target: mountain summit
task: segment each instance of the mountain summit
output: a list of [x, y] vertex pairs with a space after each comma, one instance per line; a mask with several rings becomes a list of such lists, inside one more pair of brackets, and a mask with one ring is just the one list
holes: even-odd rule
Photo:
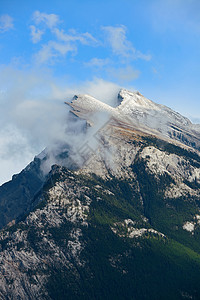
[[96, 114], [100, 112], [105, 112], [111, 116], [119, 122], [122, 122], [134, 128], [140, 129], [149, 133], [156, 134], [160, 137], [170, 138], [179, 141], [184, 144], [200, 150], [200, 145], [199, 141], [200, 137], [200, 126], [198, 125], [192, 124], [190, 120], [169, 108], [163, 105], [158, 104], [146, 98], [138, 92], [131, 92], [122, 88], [118, 93], [117, 107], [112, 107], [88, 95], [78, 95], [74, 97], [71, 103], [67, 103], [72, 107], [72, 112], [76, 115], [84, 119], [89, 120]]
[[[143, 300], [162, 299], [200, 299], [200, 177], [199, 127], [169, 108], [155, 103], [136, 92], [130, 92], [123, 89], [119, 93], [116, 105], [110, 106], [88, 95], [78, 95], [73, 98], [70, 104], [73, 126], [68, 126], [72, 131], [67, 133], [66, 142], [53, 150], [48, 148], [19, 174], [14, 176], [12, 180], [0, 187], [1, 226], [0, 239], [0, 299], [123, 299]], [[49, 172], [44, 172], [47, 162], [54, 162]]]

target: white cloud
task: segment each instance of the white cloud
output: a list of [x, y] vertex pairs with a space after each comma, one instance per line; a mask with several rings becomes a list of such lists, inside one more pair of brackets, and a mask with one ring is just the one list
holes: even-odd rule
[[[116, 99], [117, 94], [119, 87], [115, 84], [99, 79], [83, 82], [79, 85], [72, 85], [68, 82], [63, 85], [58, 85], [57, 81], [51, 76], [49, 71], [44, 72], [38, 71], [31, 71], [27, 72], [17, 70], [11, 67], [2, 67], [0, 70], [0, 101], [1, 108], [0, 129], [0, 184], [10, 179], [13, 174], [18, 172], [23, 168], [40, 152], [47, 146], [59, 142], [68, 141], [69, 137], [67, 136], [65, 131], [68, 125], [67, 118], [69, 108], [64, 103], [64, 101], [70, 101], [74, 94], [88, 93], [101, 100], [112, 105]], [[76, 139], [76, 137], [71, 137], [71, 139]]]
[[33, 25], [30, 26], [31, 32], [31, 38], [33, 43], [39, 42], [44, 34], [49, 29], [50, 34], [50, 38], [47, 43], [42, 45], [40, 50], [34, 55], [36, 62], [40, 64], [47, 63], [53, 64], [58, 58], [63, 58], [67, 53], [71, 52], [72, 55], [76, 55], [78, 47], [77, 43], [82, 43], [80, 44], [91, 46], [95, 46], [99, 45], [99, 41], [96, 40], [89, 32], [81, 33], [77, 33], [75, 29], [70, 29], [67, 33], [62, 29], [57, 28], [59, 23], [60, 23], [59, 16], [54, 14], [50, 14], [42, 13], [36, 10], [33, 15], [33, 20], [37, 26]]
[[0, 177], [0, 186], [4, 182], [10, 180], [13, 175], [20, 172], [35, 156], [35, 149], [27, 141], [26, 135], [16, 127], [12, 125], [8, 125], [0, 129], [0, 162], [1, 166]]
[[35, 11], [33, 15], [33, 19], [36, 25], [37, 24], [44, 23], [48, 28], [53, 29], [51, 28], [56, 27], [59, 22], [60, 22], [59, 17], [58, 15], [54, 14], [50, 14], [42, 13], [39, 11]]
[[86, 45], [91, 45], [96, 46], [100, 45], [100, 42], [91, 35], [90, 33], [86, 32], [87, 33], [83, 33], [82, 36], [82, 43]]
[[31, 38], [33, 43], [36, 43], [40, 41], [42, 37], [43, 33], [44, 35], [44, 30], [37, 29], [34, 25], [32, 25], [30, 26], [31, 34]]
[[2, 33], [14, 28], [13, 22], [13, 18], [6, 14], [5, 15], [1, 15], [0, 18], [0, 32], [2, 32]]
[[[33, 17], [33, 19], [37, 27], [34, 25], [30, 25], [32, 41], [36, 43], [40, 41], [42, 36], [48, 28], [50, 32], [50, 39], [47, 43], [42, 45], [41, 48], [35, 56], [37, 63], [54, 63], [54, 60], [58, 60], [58, 58], [63, 58], [66, 54], [70, 52], [74, 55], [78, 53], [78, 44], [80, 44], [94, 47], [101, 46], [105, 46], [102, 42], [95, 38], [91, 33], [87, 32], [79, 33], [74, 29], [70, 29], [66, 32], [65, 30], [59, 28], [58, 25], [59, 21], [59, 15], [42, 13], [38, 11], [35, 11]], [[112, 51], [115, 55], [119, 56], [123, 59], [128, 59], [129, 61], [133, 59], [137, 59], [150, 60], [151, 56], [143, 53], [135, 49], [131, 42], [127, 38], [126, 34], [127, 28], [123, 25], [115, 27], [111, 26], [106, 26], [102, 28], [106, 36], [107, 44], [111, 47]], [[108, 59], [93, 58], [88, 62], [84, 64], [86, 65], [96, 67], [100, 67], [110, 64], [108, 63], [112, 61]], [[43, 25], [45, 24], [45, 27], [39, 27]], [[121, 59], [121, 63], [125, 63], [123, 62]]]
[[135, 49], [132, 45], [126, 38], [126, 27], [122, 25], [123, 26], [117, 27], [108, 26], [106, 27], [102, 27], [102, 28], [106, 33], [108, 42], [110, 43], [113, 52], [118, 55], [127, 56], [133, 55], [135, 53]]
[[97, 45], [98, 43], [98, 41], [89, 33], [88, 32], [79, 34], [74, 30], [70, 30], [70, 34], [64, 32], [64, 30], [60, 30], [57, 28], [56, 27], [53, 31], [55, 34], [58, 40], [60, 40], [66, 42], [74, 42], [78, 41], [82, 43], [82, 44], [89, 45]]
[[81, 82], [79, 85], [69, 85], [68, 83], [67, 87], [62, 88], [56, 84], [52, 85], [52, 94], [53, 94], [55, 98], [61, 99], [65, 99], [66, 102], [70, 101], [75, 94], [88, 94], [98, 99], [99, 100], [112, 106], [115, 106], [115, 101], [117, 97], [120, 87], [118, 84], [104, 80], [105, 79], [95, 77], [93, 80], [89, 80]]
[[86, 81], [81, 84], [78, 88], [81, 94], [82, 93], [89, 94], [101, 101], [114, 107], [115, 106], [117, 105], [117, 96], [120, 89], [120, 86], [112, 82], [107, 81], [100, 78], [95, 78], [91, 81]]
[[143, 54], [139, 51], [135, 49], [131, 42], [127, 39], [126, 34], [126, 26], [122, 25], [117, 27], [109, 26], [105, 26], [101, 28], [106, 32], [106, 37], [108, 44], [110, 44], [112, 50], [114, 54], [125, 58], [129, 58], [136, 59], [140, 58], [146, 60], [150, 60], [152, 56]]
[[74, 31], [70, 34], [64, 32], [64, 30], [60, 30], [56, 27], [52, 32], [58, 40], [51, 40], [47, 43], [43, 45], [41, 49], [35, 55], [36, 62], [40, 64], [47, 63], [54, 63], [54, 60], [63, 57], [65, 57], [67, 53], [71, 52], [74, 56], [77, 52], [78, 47], [76, 42], [80, 42], [81, 44], [94, 46], [98, 43], [96, 39], [92, 37], [93, 36], [88, 33], [78, 34]]
[[99, 58], [92, 58], [90, 61], [85, 63], [86, 66], [92, 67], [96, 67], [100, 68], [105, 66], [111, 63], [111, 60], [108, 58], [103, 59]]
[[69, 52], [73, 53], [75, 54], [77, 50], [76, 46], [68, 43], [61, 43], [54, 41], [50, 41], [46, 44], [42, 45], [42, 47], [35, 55], [35, 59], [38, 64], [49, 63], [54, 63], [55, 59], [61, 57], [65, 57], [65, 55]]

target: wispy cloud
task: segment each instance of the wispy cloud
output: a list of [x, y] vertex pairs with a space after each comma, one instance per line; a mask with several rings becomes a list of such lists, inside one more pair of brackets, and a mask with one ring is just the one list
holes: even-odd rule
[[129, 40], [127, 39], [126, 34], [127, 28], [123, 25], [115, 27], [113, 26], [106, 26], [102, 27], [106, 35], [106, 39], [111, 48], [113, 53], [124, 58], [138, 59], [138, 58], [146, 60], [150, 60], [152, 56], [144, 54], [137, 50], [135, 48]]
[[91, 60], [85, 63], [86, 66], [93, 67], [101, 68], [106, 66], [110, 64], [111, 62], [112, 61], [108, 58], [103, 59], [101, 58], [92, 58]]
[[88, 32], [79, 34], [79, 33], [76, 32], [76, 30], [72, 29], [68, 32], [70, 33], [65, 33], [64, 30], [60, 30], [57, 28], [53, 30], [53, 33], [56, 35], [57, 39], [66, 42], [74, 42], [78, 41], [81, 43], [85, 45], [93, 45], [91, 46], [97, 45], [100, 43], [89, 33]]
[[0, 33], [2, 33], [14, 28], [13, 22], [13, 18], [6, 14], [5, 15], [1, 15], [0, 18]]
[[43, 33], [44, 35], [44, 30], [41, 30], [37, 28], [33, 25], [30, 26], [31, 34], [31, 38], [33, 43], [36, 43], [40, 41], [42, 37]]
[[[32, 18], [34, 24], [30, 26], [31, 32], [31, 37], [33, 44], [42, 41], [42, 36], [47, 33], [48, 34], [44, 36], [49, 39], [46, 43], [41, 45], [39, 50], [34, 56], [37, 63], [40, 64], [52, 64], [60, 59], [64, 59], [69, 52], [72, 56], [77, 55], [79, 45], [94, 47], [111, 48], [112, 57], [114, 55], [120, 59], [121, 64], [125, 65], [133, 60], [138, 59], [146, 60], [147, 61], [151, 59], [151, 55], [147, 55], [136, 49], [127, 37], [127, 29], [124, 25], [116, 26], [107, 26], [101, 27], [101, 31], [103, 30], [106, 43], [105, 43], [94, 36], [89, 32], [79, 32], [74, 29], [65, 30], [61, 27], [63, 24], [58, 15], [43, 13], [39, 11], [35, 11]], [[109, 56], [104, 59], [97, 57], [92, 58], [89, 62], [84, 63], [84, 66], [100, 68], [104, 66], [112, 65], [112, 61]]]
[[49, 63], [52, 64], [60, 58], [64, 58], [69, 52], [73, 55], [76, 55], [78, 51], [78, 43], [83, 45], [95, 47], [95, 46], [99, 45], [99, 41], [92, 36], [89, 32], [79, 33], [74, 29], [70, 29], [67, 33], [65, 30], [59, 28], [59, 25], [62, 23], [58, 15], [42, 13], [38, 11], [35, 11], [32, 18], [34, 25], [30, 25], [31, 33], [31, 38], [33, 43], [37, 43], [41, 41], [43, 36], [46, 32], [50, 33], [50, 37], [49, 41], [41, 45], [41, 49], [34, 55], [36, 62], [39, 64]]
[[75, 54], [77, 50], [76, 46], [68, 43], [61, 43], [54, 41], [50, 41], [46, 44], [42, 45], [42, 47], [35, 55], [35, 59], [38, 64], [49, 63], [54, 63], [56, 58], [63, 57], [65, 57], [67, 53], [69, 53], [70, 52]]
[[33, 20], [37, 25], [41, 23], [45, 24], [48, 28], [52, 28], [58, 25], [59, 22], [60, 24], [59, 16], [55, 14], [50, 14], [42, 13], [39, 11], [35, 11], [33, 15]]

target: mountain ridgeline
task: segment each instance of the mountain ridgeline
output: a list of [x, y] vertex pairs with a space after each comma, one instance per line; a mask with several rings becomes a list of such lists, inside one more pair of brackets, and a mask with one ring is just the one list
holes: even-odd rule
[[61, 147], [57, 163], [52, 166], [49, 174], [44, 174], [41, 167], [48, 158], [48, 148], [44, 155], [39, 155], [19, 174], [14, 176], [12, 180], [0, 187], [0, 267], [0, 299], [125, 299], [141, 300], [174, 299], [200, 299], [200, 151], [200, 127], [191, 123], [188, 119], [168, 108], [150, 101], [137, 92], [121, 90], [118, 96], [118, 107], [112, 107], [88, 95], [76, 95], [70, 104], [72, 114], [86, 122], [84, 139], [76, 155], [70, 155], [69, 147]]

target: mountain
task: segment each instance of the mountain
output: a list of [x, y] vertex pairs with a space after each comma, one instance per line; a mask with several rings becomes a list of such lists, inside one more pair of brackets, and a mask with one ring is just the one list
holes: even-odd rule
[[35, 158], [33, 162], [32, 162], [19, 174], [13, 176], [12, 180], [4, 184], [0, 188], [0, 228], [1, 228], [10, 222], [15, 222], [16, 219], [28, 209], [30, 208], [35, 195], [41, 188], [44, 182], [44, 176], [40, 168], [41, 163], [40, 159]]
[[[44, 165], [48, 160], [49, 154], [47, 149], [40, 155], [23, 171], [10, 182], [0, 188], [0, 204], [6, 203], [7, 207], [15, 205], [15, 209], [9, 211], [9, 217], [3, 212], [4, 220], [15, 220], [0, 231], [0, 299], [142, 299], [200, 299], [200, 188], [199, 126], [193, 124], [186, 118], [166, 107], [150, 101], [137, 92], [121, 90], [116, 101], [116, 106], [111, 107], [88, 95], [76, 95], [69, 104], [75, 117], [76, 127], [79, 126], [79, 118], [84, 119], [86, 124], [80, 134], [76, 136], [79, 142], [76, 154], [71, 144], [56, 148], [54, 157], [56, 161], [48, 174], [44, 174]], [[28, 193], [21, 193], [21, 186], [28, 189]], [[18, 211], [17, 206], [18, 200], [21, 204]]]
[[190, 120], [169, 108], [163, 105], [157, 104], [146, 98], [138, 92], [130, 92], [124, 89], [121, 89], [118, 95], [117, 107], [113, 108], [108, 105], [103, 103], [88, 95], [79, 95], [74, 97], [73, 102], [68, 104], [73, 108], [73, 113], [87, 120], [93, 118], [95, 121], [95, 112], [106, 112], [119, 122], [125, 126], [129, 125], [145, 132], [153, 134], [163, 138], [165, 137], [173, 139], [199, 150], [200, 148], [200, 125], [192, 124]]

